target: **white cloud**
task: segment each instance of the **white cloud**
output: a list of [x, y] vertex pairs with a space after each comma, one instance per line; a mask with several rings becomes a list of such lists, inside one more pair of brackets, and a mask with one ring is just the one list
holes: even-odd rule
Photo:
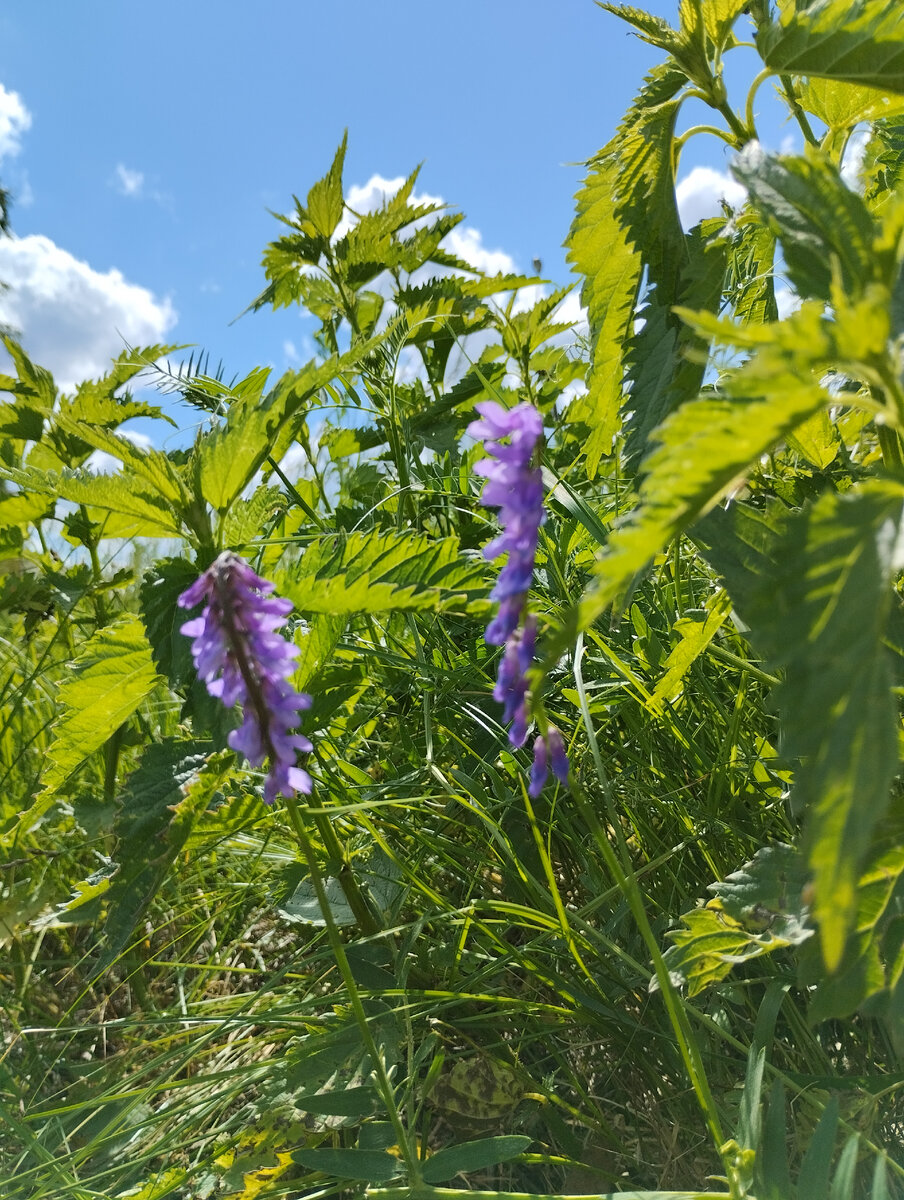
[[871, 131], [871, 126], [861, 126], [854, 130], [850, 137], [846, 146], [840, 173], [846, 184], [853, 190], [862, 192], [863, 186], [860, 179], [860, 175], [864, 162], [866, 149], [870, 139]]
[[689, 175], [677, 184], [676, 195], [680, 220], [683, 227], [688, 230], [704, 218], [722, 215], [721, 199], [726, 200], [729, 205], [735, 208], [740, 207], [746, 199], [746, 189], [728, 174], [706, 167], [698, 167], [692, 169]]
[[125, 343], [138, 346], [161, 340], [178, 318], [169, 298], [159, 299], [149, 290], [126, 280], [118, 269], [100, 273], [41, 234], [0, 240], [0, 278], [10, 286], [0, 294], [0, 323], [14, 328], [31, 358], [52, 371], [61, 390], [69, 390], [80, 380], [101, 376], [109, 369], [110, 360], [122, 352]]
[[130, 197], [136, 197], [141, 195], [144, 184], [144, 174], [140, 171], [128, 168], [120, 162], [115, 169], [113, 184], [122, 195]]
[[19, 94], [8, 91], [0, 83], [0, 159], [18, 154], [21, 147], [21, 135], [30, 127], [32, 119]]

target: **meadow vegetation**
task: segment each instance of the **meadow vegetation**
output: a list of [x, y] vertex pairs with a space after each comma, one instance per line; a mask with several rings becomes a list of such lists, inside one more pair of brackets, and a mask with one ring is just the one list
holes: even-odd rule
[[[265, 367], [213, 370], [199, 353], [171, 369], [173, 347], [127, 348], [108, 374], [65, 395], [11, 336], [0, 417], [0, 1195], [5, 1200], [226, 1200], [363, 1195], [379, 1200], [554, 1196], [839, 1200], [904, 1197], [904, 795], [898, 778], [904, 677], [904, 17], [882, 0], [681, 0], [675, 26], [636, 9], [603, 4], [662, 52], [614, 137], [588, 164], [567, 241], [588, 323], [561, 318], [568, 289], [525, 275], [484, 276], [445, 247], [462, 215], [416, 200], [416, 172], [374, 212], [352, 213], [344, 202], [344, 140], [329, 170], [289, 211], [263, 255], [265, 285], [251, 311], [298, 304], [316, 319], [317, 356], [277, 379]], [[312, 787], [265, 804], [266, 765], [253, 767], [226, 740], [241, 720], [198, 680], [178, 598], [227, 550], [239, 556], [294, 606], [283, 633], [299, 648], [291, 685], [312, 698], [301, 720]], [[541, 472], [544, 512], [526, 605], [539, 630], [527, 701], [530, 744], [513, 745], [493, 693], [503, 648], [485, 640], [501, 566], [482, 553], [500, 527], [481, 497], [486, 447], [466, 430], [488, 403], [536, 410], [544, 432], [524, 470]], [[726, 141], [747, 203], [683, 230], [674, 185], [683, 147], [696, 137]], [[147, 383], [175, 396], [195, 439], [183, 450], [142, 449], [118, 431], [132, 417], [166, 418]], [[768, 154], [756, 139], [756, 92], [775, 87], [803, 144], [800, 154]], [[530, 789], [531, 745], [552, 723], [562, 732], [571, 772]], [[748, 96], [728, 96], [723, 64], [741, 44], [755, 44], [762, 66]], [[687, 100], [711, 110], [701, 126], [682, 124]], [[89, 469], [97, 450], [123, 463], [114, 474]], [[777, 286], [795, 299], [780, 317]]]

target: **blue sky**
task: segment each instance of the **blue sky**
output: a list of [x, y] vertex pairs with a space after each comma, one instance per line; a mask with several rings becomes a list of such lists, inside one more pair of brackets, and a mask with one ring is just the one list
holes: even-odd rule
[[[364, 185], [375, 176], [398, 178], [423, 161], [419, 189], [466, 211], [474, 252], [500, 251], [521, 271], [539, 256], [548, 278], [568, 281], [563, 245], [584, 160], [609, 139], [646, 70], [661, 57], [590, 0], [408, 0], [259, 1], [159, 0], [151, 6], [96, 0], [89, 5], [7, 0], [0, 17], [0, 181], [15, 194], [11, 220], [17, 244], [0, 249], [0, 275], [14, 286], [0, 301], [0, 318], [20, 327], [27, 348], [66, 381], [97, 373], [122, 343], [158, 339], [199, 344], [232, 375], [266, 362], [281, 371], [309, 355], [309, 328], [297, 311], [264, 312], [230, 323], [263, 287], [260, 252], [280, 228], [267, 209], [285, 210], [327, 169], [345, 126], [350, 130], [345, 185]], [[720, 143], [707, 138], [680, 173], [702, 164], [724, 173], [728, 162]], [[714, 179], [702, 179], [685, 203], [715, 205]], [[674, 21], [678, 0], [659, 0], [646, 7]]]

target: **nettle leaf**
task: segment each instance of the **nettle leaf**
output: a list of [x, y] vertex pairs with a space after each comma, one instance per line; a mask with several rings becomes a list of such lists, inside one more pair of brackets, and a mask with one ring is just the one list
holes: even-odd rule
[[890, 200], [898, 197], [899, 185], [904, 175], [904, 117], [877, 120], [873, 125], [870, 138], [865, 149], [861, 176], [865, 184], [865, 199], [872, 212], [879, 210]]
[[108, 739], [135, 711], [161, 681], [155, 669], [143, 626], [137, 617], [125, 614], [112, 623], [93, 634], [72, 664], [70, 674], [58, 685], [58, 699], [64, 711], [53, 726], [53, 737], [47, 753], [49, 764], [42, 778], [43, 788], [30, 808], [23, 813], [11, 836], [32, 829], [55, 803], [57, 790], [78, 766], [101, 747]]
[[776, 241], [774, 234], [757, 221], [747, 220], [742, 223], [728, 256], [725, 288], [736, 321], [743, 324], [762, 325], [777, 321], [778, 315], [775, 294], [773, 269]]
[[775, 696], [781, 713], [782, 755], [798, 760], [791, 801], [804, 817], [803, 851], [814, 882], [814, 915], [819, 924], [823, 956], [830, 971], [838, 967], [857, 916], [859, 878], [875, 827], [887, 807], [891, 782], [897, 768], [897, 723], [890, 662], [884, 641], [894, 595], [890, 580], [904, 494], [895, 485], [872, 483], [856, 494], [826, 494], [806, 510], [790, 513], [777, 503], [764, 513], [736, 504], [730, 514], [712, 514], [699, 530], [706, 556], [725, 581], [740, 615], [770, 668], [785, 674]]
[[266, 396], [247, 398], [231, 406], [225, 421], [200, 440], [195, 449], [195, 461], [201, 495], [217, 512], [224, 514], [253, 478], [268, 456], [281, 457], [293, 435], [289, 422], [302, 411], [312, 394], [339, 375], [351, 371], [373, 350], [379, 339], [360, 343], [346, 354], [331, 358], [324, 363], [310, 362], [298, 371], [284, 376]]
[[904, 96], [891, 95], [884, 89], [848, 83], [834, 79], [819, 78], [814, 76], [797, 84], [796, 93], [801, 106], [814, 115], [826, 125], [831, 133], [844, 133], [859, 123], [870, 122], [904, 113]]
[[[801, 931], [795, 922], [786, 927], [783, 922], [764, 929], [755, 923], [751, 928], [728, 914], [720, 900], [714, 900], [681, 916], [682, 928], [671, 931], [667, 935], [674, 944], [664, 953], [664, 959], [674, 983], [687, 986], [688, 996], [692, 997], [725, 978], [738, 965], [793, 946], [811, 934], [811, 930]], [[654, 976], [649, 989], [654, 992], [658, 986]]]
[[488, 594], [483, 561], [463, 559], [457, 538], [431, 539], [425, 536], [405, 533], [354, 533], [346, 537], [334, 536], [311, 542], [298, 565], [287, 569], [278, 589], [303, 613], [321, 613], [334, 615], [402, 609], [472, 608]]
[[189, 617], [186, 611], [178, 607], [177, 598], [198, 578], [198, 567], [184, 559], [161, 559], [144, 575], [139, 592], [141, 614], [156, 665], [172, 686], [178, 688], [193, 678], [194, 671], [189, 641], [179, 630]]
[[587, 309], [591, 328], [592, 354], [587, 393], [570, 403], [567, 421], [586, 425], [590, 431], [586, 452], [587, 469], [591, 479], [597, 473], [602, 456], [609, 454], [618, 428], [625, 370], [624, 355], [633, 330], [636, 304], [645, 261], [654, 283], [666, 280], [670, 261], [678, 271], [683, 258], [682, 236], [677, 217], [672, 176], [671, 147], [679, 103], [676, 95], [687, 82], [685, 74], [667, 63], [652, 72], [613, 139], [591, 163], [591, 173], [577, 197], [577, 214], [568, 238], [569, 262], [583, 277], [581, 300]]
[[812, 1023], [831, 1018], [844, 1019], [865, 1006], [869, 1015], [888, 1014], [896, 993], [900, 999], [904, 944], [904, 929], [898, 927], [896, 936], [883, 939], [897, 915], [898, 907], [893, 902], [904, 877], [904, 848], [896, 847], [877, 856], [858, 881], [856, 919], [838, 968], [833, 975], [824, 979], [816, 953], [804, 954], [800, 968], [801, 983], [806, 987], [817, 984], [807, 1013]]
[[186, 490], [180, 474], [175, 466], [167, 456], [159, 451], [143, 449], [124, 436], [101, 426], [74, 419], [62, 413], [56, 413], [53, 420], [67, 432], [76, 436], [95, 449], [111, 454], [129, 468], [129, 473], [141, 479], [150, 491], [177, 508], [184, 508], [188, 502]]
[[123, 537], [132, 535], [151, 537], [179, 537], [184, 532], [178, 515], [169, 503], [148, 490], [142, 489], [125, 471], [111, 476], [95, 475], [86, 471], [41, 471], [30, 467], [21, 469], [0, 468], [0, 476], [14, 482], [25, 491], [36, 492], [107, 512], [120, 519], [114, 524], [107, 524], [99, 531], [101, 537]]
[[805, 308], [780, 326], [775, 342], [761, 351], [759, 366], [763, 381], [752, 371], [749, 380], [743, 369], [725, 382], [726, 395], [704, 395], [686, 404], [670, 415], [655, 433], [655, 447], [644, 461], [645, 475], [634, 520], [611, 536], [607, 552], [597, 565], [597, 578], [568, 620], [561, 635], [554, 640], [549, 655], [560, 653], [562, 639], [576, 628], [584, 629], [621, 595], [635, 577], [676, 534], [687, 529], [758, 464], [761, 457], [828, 402], [828, 396], [818, 380], [803, 373], [797, 362], [800, 344], [790, 329], [795, 318], [800, 318], [795, 329], [818, 331], [821, 314]]
[[146, 746], [138, 767], [128, 778], [119, 800], [119, 810], [113, 830], [118, 842], [114, 853], [119, 866], [106, 895], [108, 913], [104, 928], [104, 950], [96, 966], [95, 975], [105, 971], [123, 952], [137, 923], [191, 833], [195, 821], [228, 780], [233, 770], [231, 753], [208, 757], [195, 744], [169, 740]]
[[758, 32], [756, 42], [766, 66], [778, 73], [794, 73], [836, 79], [899, 93], [904, 92], [904, 40], [901, 36], [901, 15], [898, 5], [887, 0], [812, 0], [810, 4], [785, 7], [780, 23], [765, 24]]
[[310, 683], [328, 662], [335, 650], [344, 632], [348, 622], [347, 616], [337, 616], [330, 614], [317, 614], [311, 621], [307, 633], [300, 641], [300, 651], [296, 664], [296, 670], [293, 680], [295, 687], [301, 691], [307, 690]]
[[663, 699], [675, 704], [683, 690], [683, 680], [692, 664], [706, 649], [728, 617], [732, 606], [730, 597], [723, 591], [713, 598], [706, 610], [701, 610], [698, 615], [687, 614], [674, 623], [673, 630], [681, 639], [669, 654], [664, 665], [664, 671], [653, 690], [653, 702], [658, 706]]
[[767, 627], [776, 666], [784, 667], [785, 678], [777, 693], [783, 720], [783, 752], [800, 760], [791, 801], [805, 816], [804, 850], [814, 877], [814, 916], [819, 921], [824, 958], [831, 971], [840, 963], [846, 937], [856, 920], [858, 876], [874, 829], [885, 810], [898, 761], [896, 707], [891, 688], [891, 670], [883, 640], [893, 594], [890, 581], [896, 541], [900, 535], [904, 494], [894, 486], [870, 485], [854, 496], [829, 494], [790, 520], [778, 554], [779, 576], [772, 579], [756, 624]]
[[235, 501], [223, 522], [222, 541], [225, 546], [240, 549], [262, 535], [266, 525], [287, 508], [288, 504], [287, 498], [280, 488], [269, 486], [260, 486], [249, 499]]
[[875, 250], [876, 230], [865, 202], [844, 183], [837, 168], [825, 159], [766, 155], [756, 143], [748, 145], [732, 164], [732, 172], [748, 190], [751, 201], [775, 235], [780, 238], [788, 275], [796, 290], [804, 296], [830, 299], [834, 263], [840, 268], [843, 287], [854, 297], [878, 276]]
[[327, 175], [312, 186], [308, 194], [306, 202], [307, 216], [317, 233], [324, 239], [331, 238], [341, 220], [344, 209], [342, 178], [345, 155], [347, 147], [347, 131], [346, 131]]
[[719, 218], [702, 222], [686, 236], [680, 235], [684, 244], [684, 261], [678, 277], [670, 276], [648, 293], [636, 316], [643, 319], [643, 327], [631, 339], [626, 357], [628, 394], [623, 407], [629, 411], [625, 416], [625, 458], [629, 463], [647, 452], [650, 435], [663, 419], [681, 403], [696, 396], [702, 384], [706, 366], [706, 342], [677, 316], [674, 305], [680, 305], [717, 312], [721, 301], [729, 242], [719, 236], [725, 221]]
[[801, 945], [812, 937], [814, 930], [807, 922], [807, 909], [803, 899], [807, 873], [801, 854], [791, 846], [779, 844], [764, 847], [747, 863], [720, 883], [710, 885], [709, 890], [716, 894], [716, 899], [681, 916], [684, 927], [667, 933], [674, 944], [665, 954], [665, 961], [676, 981], [687, 984], [690, 997], [725, 978], [736, 965], [785, 948]]

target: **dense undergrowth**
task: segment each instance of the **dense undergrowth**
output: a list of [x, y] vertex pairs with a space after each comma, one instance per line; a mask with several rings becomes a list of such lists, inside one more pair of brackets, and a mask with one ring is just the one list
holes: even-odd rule
[[[416, 201], [415, 175], [377, 211], [353, 215], [343, 203], [344, 146], [264, 254], [267, 286], [251, 308], [301, 304], [319, 321], [319, 358], [273, 382], [262, 368], [228, 381], [194, 358], [173, 376], [155, 367], [170, 347], [127, 351], [108, 376], [61, 397], [50, 375], [7, 338], [15, 374], [3, 378], [0, 617], [0, 931], [6, 950], [0, 973], [0, 1194], [6, 1200], [184, 1200], [345, 1195], [444, 1197], [451, 1191], [819, 1199], [904, 1196], [904, 806], [899, 781], [904, 390], [901, 379], [904, 230], [904, 22], [883, 0], [784, 2], [776, 16], [762, 0], [682, 0], [677, 29], [633, 9], [620, 13], [664, 53], [614, 139], [589, 164], [568, 246], [589, 315], [589, 335], [559, 317], [566, 292], [523, 276], [484, 277], [443, 247], [461, 217]], [[177, 598], [224, 548], [238, 552], [296, 606], [289, 630], [300, 650], [294, 686], [310, 694], [312, 795], [263, 804], [262, 777], [225, 743], [236, 722], [196, 680]], [[530, 701], [537, 727], [563, 730], [571, 782], [528, 795], [529, 752], [510, 746], [492, 692], [501, 650], [483, 640], [497, 568], [481, 552], [497, 529], [473, 469], [485, 451], [464, 434], [480, 400], [540, 410], [545, 511], [529, 604], [541, 631]], [[680, 108], [689, 95], [709, 105], [750, 197], [744, 208], [682, 231], [673, 185], [681, 148]], [[751, 38], [794, 119], [805, 145], [800, 156], [770, 156], [757, 147], [753, 100], [734, 108], [724, 92], [722, 57]], [[128, 388], [139, 377], [178, 394], [199, 432], [187, 451], [143, 451], [115, 431], [129, 417], [162, 415]], [[857, 180], [839, 172], [854, 129], [868, 130]], [[121, 459], [121, 472], [98, 476], [85, 465], [96, 450]], [[777, 275], [800, 302], [779, 321]]]

